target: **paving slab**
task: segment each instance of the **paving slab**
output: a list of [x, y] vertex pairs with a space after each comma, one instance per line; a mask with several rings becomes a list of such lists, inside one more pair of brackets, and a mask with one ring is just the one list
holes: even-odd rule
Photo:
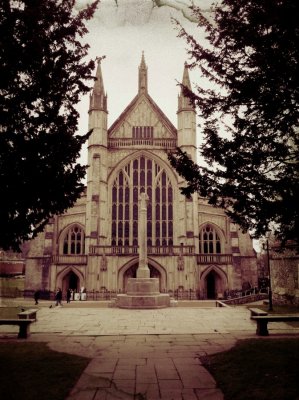
[[[201, 360], [208, 355], [228, 350], [241, 338], [258, 338], [255, 334], [255, 322], [251, 321], [249, 311], [245, 308], [216, 308], [206, 307], [196, 308], [180, 307], [156, 310], [129, 310], [99, 307], [95, 304], [77, 307], [73, 304], [49, 308], [49, 303], [44, 302], [38, 306], [38, 321], [32, 325], [31, 335], [27, 340], [33, 342], [46, 342], [52, 350], [89, 357], [90, 362], [66, 400], [210, 400], [223, 400], [223, 396], [214, 379], [203, 366]], [[270, 325], [270, 335], [285, 333], [299, 334], [299, 329], [282, 323]], [[14, 327], [8, 326], [0, 326], [0, 341], [9, 339], [18, 341]]]

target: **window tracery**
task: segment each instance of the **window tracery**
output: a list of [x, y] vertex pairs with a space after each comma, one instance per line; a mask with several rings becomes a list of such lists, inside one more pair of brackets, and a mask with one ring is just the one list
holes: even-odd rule
[[200, 253], [205, 254], [220, 254], [221, 252], [221, 241], [219, 236], [215, 229], [210, 225], [205, 225], [207, 226], [203, 227], [199, 234], [199, 249]]
[[149, 198], [147, 208], [147, 242], [148, 246], [156, 245], [159, 246], [173, 245], [173, 189], [169, 178], [164, 168], [153, 160], [144, 156], [139, 157], [139, 158], [132, 160], [123, 168], [119, 172], [112, 185], [112, 245], [138, 245], [138, 201], [140, 193], [145, 192]]
[[75, 255], [80, 254], [84, 254], [85, 250], [85, 234], [82, 228], [77, 225], [75, 225], [70, 228], [66, 233], [64, 237], [63, 244], [63, 254], [70, 254]]

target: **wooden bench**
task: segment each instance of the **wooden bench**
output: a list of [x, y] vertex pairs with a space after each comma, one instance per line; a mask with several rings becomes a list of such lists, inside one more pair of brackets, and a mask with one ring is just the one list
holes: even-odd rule
[[39, 309], [30, 309], [21, 312], [17, 314], [20, 320], [21, 319], [31, 319], [35, 320], [37, 319], [36, 314], [38, 310]]
[[29, 336], [30, 336], [30, 324], [36, 320], [32, 319], [0, 319], [0, 325], [18, 325], [19, 327], [19, 329], [18, 338], [25, 339]]
[[286, 322], [299, 321], [299, 315], [297, 314], [293, 314], [285, 315], [282, 314], [278, 315], [271, 315], [261, 316], [263, 315], [252, 316], [251, 319], [256, 321], [257, 325], [256, 334], [260, 336], [267, 336], [269, 335], [268, 328], [268, 322]]
[[266, 316], [269, 314], [265, 311], [257, 308], [249, 308], [249, 310], [251, 314], [251, 319], [254, 316]]

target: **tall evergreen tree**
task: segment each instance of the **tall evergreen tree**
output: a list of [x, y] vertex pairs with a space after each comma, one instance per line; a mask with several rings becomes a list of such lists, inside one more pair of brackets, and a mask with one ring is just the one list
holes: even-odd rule
[[201, 44], [179, 24], [179, 36], [187, 40], [190, 59], [189, 67], [200, 71], [201, 75], [211, 83], [208, 89], [198, 86], [194, 92], [184, 88], [185, 93], [196, 107], [202, 121], [203, 143], [200, 149], [207, 166], [200, 166], [192, 162], [187, 155], [179, 150], [168, 156], [175, 169], [187, 180], [187, 186], [181, 190], [186, 195], [196, 192], [208, 198], [209, 203], [224, 208], [228, 216], [245, 230], [250, 230], [256, 238], [262, 236], [270, 229], [274, 229], [276, 236], [283, 244], [288, 240], [299, 241], [299, 206], [298, 185], [299, 181], [298, 122], [299, 113], [298, 102], [298, 87], [299, 73], [298, 69], [299, 35], [298, 19], [299, 3], [295, 0], [224, 0], [213, 8], [211, 19], [205, 17], [198, 7], [191, 7], [198, 21], [198, 29], [205, 29], [206, 39]]
[[89, 91], [87, 83], [92, 77], [95, 62], [86, 60], [89, 46], [81, 41], [87, 30], [85, 24], [93, 15], [98, 4], [97, 0], [77, 13], [74, 8], [75, 0], [0, 0], [0, 111], [1, 115], [0, 134], [0, 248], [18, 250], [22, 242], [33, 237], [41, 230], [53, 215], [63, 212], [72, 205], [80, 195], [84, 187], [82, 180], [85, 174], [86, 167], [78, 164], [77, 160], [82, 144], [86, 141], [88, 134], [82, 136], [76, 135], [79, 115], [75, 108], [82, 95]]

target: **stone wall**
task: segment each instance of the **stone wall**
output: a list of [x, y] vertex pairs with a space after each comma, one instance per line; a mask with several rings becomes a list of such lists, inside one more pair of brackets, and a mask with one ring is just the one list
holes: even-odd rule
[[290, 304], [299, 306], [299, 287], [298, 283], [299, 263], [299, 255], [293, 250], [287, 250], [283, 253], [273, 253], [270, 262], [271, 274], [271, 278], [273, 297], [273, 302], [276, 304]]

